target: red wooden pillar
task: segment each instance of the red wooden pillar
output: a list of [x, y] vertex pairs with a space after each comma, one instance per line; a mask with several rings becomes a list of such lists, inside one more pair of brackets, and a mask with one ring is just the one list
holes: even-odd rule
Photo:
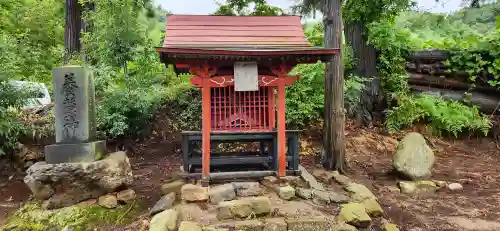
[[210, 76], [204, 75], [202, 78], [202, 181], [206, 183], [209, 179], [210, 171], [210, 151], [211, 149], [210, 145], [211, 125], [211, 105], [210, 82]]
[[286, 122], [285, 111], [285, 76], [282, 74], [280, 74], [278, 82], [278, 105], [277, 116], [278, 114], [277, 123], [278, 153], [278, 177], [282, 177], [286, 176], [286, 152], [285, 145], [286, 141], [285, 126]]
[[211, 83], [210, 78], [214, 75], [216, 71], [215, 67], [210, 68], [210, 66], [206, 63], [200, 65], [195, 65], [190, 68], [190, 72], [195, 75], [202, 79], [201, 89], [202, 91], [202, 184], [208, 184], [210, 173], [210, 154], [211, 146], [210, 148], [211, 125]]

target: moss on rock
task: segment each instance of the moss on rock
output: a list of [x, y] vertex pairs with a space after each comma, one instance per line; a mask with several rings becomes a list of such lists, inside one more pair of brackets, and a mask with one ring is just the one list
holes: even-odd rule
[[45, 210], [40, 203], [29, 202], [22, 207], [13, 215], [9, 218], [6, 224], [0, 230], [20, 231], [23, 230], [41, 231], [50, 230], [60, 230], [66, 227], [70, 227], [74, 230], [87, 230], [102, 225], [122, 223], [125, 223], [134, 217], [139, 210], [139, 206], [130, 207], [130, 205], [122, 206], [115, 209], [109, 209], [103, 208], [97, 205], [80, 204], [55, 210]]

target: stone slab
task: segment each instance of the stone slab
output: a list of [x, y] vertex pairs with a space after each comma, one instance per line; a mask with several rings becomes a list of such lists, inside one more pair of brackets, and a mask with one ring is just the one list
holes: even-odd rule
[[74, 162], [92, 162], [101, 159], [106, 153], [106, 141], [96, 141], [92, 142], [73, 144], [56, 144], [45, 146], [45, 161], [49, 164], [69, 163]]
[[52, 69], [52, 79], [54, 94], [54, 99], [56, 143], [78, 143], [94, 141], [96, 136], [96, 123], [95, 100], [95, 90], [92, 73], [90, 69], [80, 66], [65, 66]]
[[302, 218], [287, 219], [286, 221], [288, 225], [288, 230], [291, 231], [298, 231], [313, 230], [324, 231], [329, 230], [329, 225], [328, 220], [324, 217], [300, 217]]

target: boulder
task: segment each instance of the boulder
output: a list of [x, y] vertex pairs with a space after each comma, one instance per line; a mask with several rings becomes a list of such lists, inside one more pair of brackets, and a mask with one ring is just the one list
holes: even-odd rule
[[355, 202], [361, 202], [367, 199], [369, 199], [376, 198], [374, 194], [365, 186], [361, 184], [355, 183], [350, 183], [345, 186], [344, 186], [347, 191], [350, 192], [351, 196], [351, 199]]
[[108, 155], [105, 159], [93, 162], [50, 164], [43, 162], [36, 163], [27, 170], [24, 181], [33, 193], [35, 198], [42, 200], [48, 200], [47, 205], [47, 209], [52, 209], [74, 205], [79, 202], [94, 198], [114, 192], [120, 188], [125, 188], [131, 185], [133, 181], [132, 171], [129, 160], [124, 152], [117, 152]]
[[194, 222], [186, 221], [184, 221], [180, 223], [178, 231], [202, 231], [202, 229], [200, 225], [198, 223]]
[[326, 217], [321, 216], [319, 217], [303, 217], [299, 218], [287, 219], [286, 221], [288, 225], [288, 230], [291, 231], [296, 231], [313, 230], [324, 231], [329, 230], [329, 223]]
[[118, 206], [118, 201], [116, 196], [112, 195], [106, 195], [98, 198], [98, 205], [102, 207], [110, 209], [115, 208]]
[[344, 222], [351, 225], [362, 228], [367, 228], [370, 224], [372, 220], [371, 220], [370, 216], [366, 213], [365, 208], [363, 204], [357, 203], [348, 203], [350, 204], [346, 204], [342, 205], [342, 207], [337, 219], [340, 222]]
[[179, 180], [171, 182], [162, 185], [161, 187], [161, 191], [163, 195], [164, 195], [168, 194], [172, 192], [176, 193], [176, 195], [180, 195], [182, 186], [186, 184], [187, 183], [183, 180]]
[[122, 203], [129, 204], [134, 202], [136, 198], [136, 194], [134, 190], [130, 189], [126, 189], [128, 190], [124, 190], [117, 193], [117, 200]]
[[284, 219], [285, 218], [269, 218], [265, 220], [264, 221], [264, 227], [263, 231], [287, 231], [287, 224]]
[[151, 219], [149, 226], [149, 231], [175, 231], [177, 228], [178, 213], [174, 210], [170, 209], [157, 214]]
[[235, 199], [236, 195], [235, 190], [233, 186], [234, 185], [230, 183], [228, 184], [221, 185], [210, 189], [208, 195], [212, 204], [218, 204], [219, 202], [232, 200]]
[[176, 194], [173, 192], [170, 193], [161, 197], [160, 200], [158, 200], [150, 211], [150, 214], [154, 215], [168, 209], [172, 208], [173, 203], [174, 203], [176, 198]]
[[311, 199], [312, 197], [312, 191], [311, 189], [301, 188], [296, 188], [296, 194], [298, 197], [308, 200], [306, 199]]
[[289, 186], [284, 186], [286, 187], [279, 187], [278, 190], [278, 194], [280, 197], [281, 198], [285, 200], [290, 200], [295, 197], [295, 189], [293, 187]]
[[203, 187], [196, 185], [190, 184], [186, 184], [182, 186], [181, 191], [181, 196], [182, 200], [189, 202], [203, 201], [208, 200], [208, 198], [207, 189]]
[[433, 166], [435, 161], [435, 157], [433, 152], [431, 148], [427, 145], [425, 138], [420, 133], [410, 132], [402, 139], [398, 145], [396, 152], [393, 157], [393, 166], [396, 171], [412, 180], [416, 180], [427, 179], [431, 176], [431, 170]]
[[245, 197], [252, 196], [258, 196], [262, 195], [262, 190], [259, 183], [257, 182], [233, 182], [232, 184], [236, 191], [237, 196]]

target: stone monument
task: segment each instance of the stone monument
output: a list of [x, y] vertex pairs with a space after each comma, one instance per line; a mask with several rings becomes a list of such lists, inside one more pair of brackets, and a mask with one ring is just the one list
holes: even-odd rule
[[71, 162], [91, 162], [100, 159], [106, 151], [106, 145], [105, 141], [96, 141], [96, 123], [95, 100], [94, 88], [92, 72], [85, 67], [77, 66], [65, 66], [53, 69], [53, 85], [54, 93], [56, 144], [45, 146], [45, 159], [47, 163], [52, 164]]
[[45, 146], [45, 162], [37, 162], [27, 170], [24, 180], [36, 199], [43, 200], [44, 208], [51, 209], [70, 206], [88, 199], [95, 199], [104, 195], [128, 188], [133, 183], [133, 174], [129, 160], [125, 152], [117, 152], [106, 155], [106, 141], [96, 141], [96, 119], [93, 77], [91, 71], [81, 66], [66, 66], [53, 70], [53, 85], [54, 91], [56, 144]]

